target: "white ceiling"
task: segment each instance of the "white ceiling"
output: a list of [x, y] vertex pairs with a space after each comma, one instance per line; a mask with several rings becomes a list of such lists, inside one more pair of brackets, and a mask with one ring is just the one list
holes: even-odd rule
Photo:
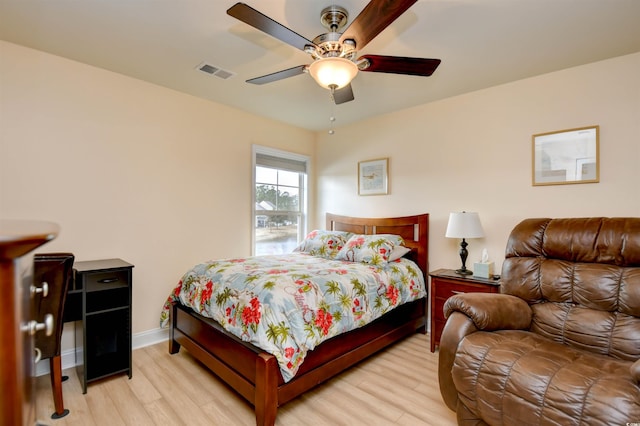
[[[352, 84], [356, 100], [337, 106], [332, 105], [328, 91], [321, 88], [306, 74], [260, 86], [244, 83], [247, 79], [312, 62], [308, 55], [227, 15], [226, 11], [235, 0], [0, 0], [0, 39], [44, 51], [143, 80], [311, 130], [329, 129], [331, 115], [336, 117], [335, 127], [380, 114], [540, 74], [640, 51], [640, 0], [420, 0], [358, 53], [437, 58], [443, 61], [432, 77], [360, 72]], [[310, 40], [327, 30], [320, 24], [320, 11], [328, 5], [337, 4], [347, 9], [352, 20], [364, 7], [368, 0], [246, 0], [249, 5]], [[225, 80], [202, 73], [196, 68], [204, 61], [235, 73], [235, 77]]]

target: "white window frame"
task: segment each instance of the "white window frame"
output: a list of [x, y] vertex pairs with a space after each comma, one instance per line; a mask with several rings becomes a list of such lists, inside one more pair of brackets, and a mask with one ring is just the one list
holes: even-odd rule
[[256, 167], [257, 163], [256, 159], [258, 154], [267, 155], [280, 158], [293, 160], [305, 163], [306, 172], [301, 178], [299, 190], [299, 200], [300, 210], [299, 217], [298, 240], [301, 241], [307, 233], [308, 222], [309, 196], [309, 178], [311, 163], [310, 157], [305, 155], [299, 154], [259, 145], [252, 145], [252, 177], [251, 182], [252, 186], [251, 193], [251, 208], [252, 212], [251, 217], [251, 254], [255, 256], [256, 248], [256, 240], [255, 235], [257, 210], [256, 209]]

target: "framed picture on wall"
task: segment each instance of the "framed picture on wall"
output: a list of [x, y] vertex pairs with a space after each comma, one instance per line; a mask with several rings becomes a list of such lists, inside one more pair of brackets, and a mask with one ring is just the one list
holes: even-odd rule
[[388, 194], [388, 158], [363, 161], [358, 163], [358, 195], [381, 195]]
[[532, 186], [586, 183], [599, 183], [599, 126], [594, 126], [550, 132], [533, 135], [532, 140], [533, 161], [532, 168]]

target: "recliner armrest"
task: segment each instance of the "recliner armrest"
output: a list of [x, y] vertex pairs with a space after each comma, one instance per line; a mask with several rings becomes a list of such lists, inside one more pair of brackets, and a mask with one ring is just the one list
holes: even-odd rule
[[452, 296], [444, 304], [444, 314], [447, 320], [440, 339], [438, 372], [440, 391], [445, 403], [451, 410], [455, 411], [458, 403], [458, 394], [452, 379], [451, 372], [455, 358], [458, 345], [465, 336], [480, 331], [489, 331], [503, 329], [528, 329], [532, 320], [532, 311], [528, 304], [522, 299], [511, 295], [482, 293], [465, 293]]
[[490, 331], [506, 329], [529, 329], [532, 319], [532, 310], [524, 300], [512, 295], [502, 294], [480, 293], [466, 293], [454, 295], [445, 302], [444, 311], [445, 319], [453, 312], [460, 312], [467, 316], [471, 319], [478, 330]]

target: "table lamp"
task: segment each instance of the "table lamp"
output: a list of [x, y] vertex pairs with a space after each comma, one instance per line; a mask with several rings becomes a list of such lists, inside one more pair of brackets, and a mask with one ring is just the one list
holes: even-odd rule
[[462, 238], [461, 247], [459, 254], [462, 262], [462, 267], [454, 272], [463, 275], [471, 275], [472, 271], [467, 269], [465, 265], [468, 254], [467, 248], [468, 244], [465, 240], [465, 238], [480, 238], [484, 237], [484, 232], [479, 217], [478, 213], [461, 211], [463, 212], [450, 212], [448, 224], [445, 236], [448, 238]]

